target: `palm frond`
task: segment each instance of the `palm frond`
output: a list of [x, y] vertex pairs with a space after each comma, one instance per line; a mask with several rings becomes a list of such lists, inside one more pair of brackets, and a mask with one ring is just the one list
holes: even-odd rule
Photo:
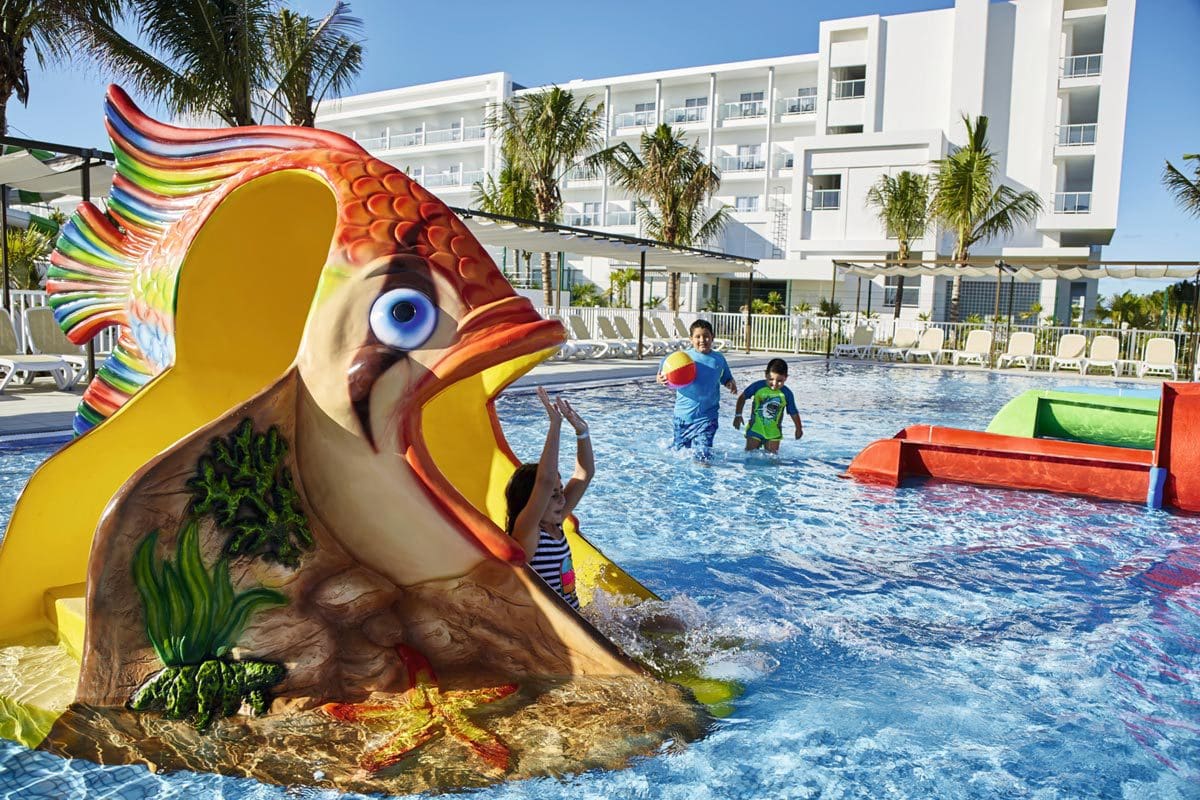
[[1168, 161], [1165, 164], [1162, 179], [1163, 184], [1175, 197], [1176, 201], [1187, 214], [1200, 217], [1200, 154], [1185, 154], [1183, 160], [1196, 162], [1193, 166], [1194, 177], [1190, 178]]

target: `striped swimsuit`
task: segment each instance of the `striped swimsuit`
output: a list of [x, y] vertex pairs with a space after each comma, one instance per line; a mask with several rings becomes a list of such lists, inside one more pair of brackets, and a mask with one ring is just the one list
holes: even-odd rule
[[575, 590], [575, 577], [570, 548], [565, 536], [557, 538], [543, 530], [539, 530], [539, 538], [536, 552], [529, 565], [550, 587], [561, 595], [572, 608], [579, 610], [580, 606]]

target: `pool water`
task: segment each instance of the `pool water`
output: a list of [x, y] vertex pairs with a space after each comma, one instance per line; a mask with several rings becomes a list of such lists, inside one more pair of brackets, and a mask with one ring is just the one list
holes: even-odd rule
[[[806, 426], [803, 441], [785, 440], [779, 458], [741, 452], [742, 438], [729, 426], [734, 398], [725, 396], [715, 462], [705, 467], [669, 451], [671, 393], [651, 383], [568, 392], [573, 404], [591, 424], [599, 473], [577, 511], [585, 531], [610, 557], [665, 598], [668, 607], [691, 624], [692, 659], [709, 675], [740, 680], [747, 688], [731, 715], [716, 722], [707, 738], [636, 762], [629, 768], [499, 785], [471, 793], [486, 798], [1192, 798], [1200, 795], [1200, 518], [1077, 498], [926, 482], [892, 490], [838, 478], [860, 448], [909, 424], [930, 423], [982, 429], [1003, 403], [1026, 389], [1051, 387], [1044, 377], [810, 362], [795, 363], [790, 381]], [[0, 798], [150, 797], [309, 798], [337, 796], [311, 788], [287, 789], [208, 775], [154, 775], [138, 767], [105, 768], [28, 751], [0, 740]], [[535, 461], [545, 432], [544, 413], [533, 394], [504, 397], [497, 405], [509, 440], [519, 457]], [[46, 452], [26, 451], [0, 458], [0, 501], [8, 508], [23, 476]], [[628, 648], [654, 659], [671, 659], [628, 632], [618, 613], [601, 613], [601, 622]], [[569, 474], [571, 439], [567, 437], [562, 470]], [[741, 386], [759, 376], [737, 373]]]

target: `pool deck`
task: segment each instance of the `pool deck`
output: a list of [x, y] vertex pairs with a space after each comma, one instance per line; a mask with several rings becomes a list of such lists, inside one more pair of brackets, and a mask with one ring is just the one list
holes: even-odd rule
[[[70, 391], [51, 390], [48, 380], [40, 379], [29, 385], [10, 385], [0, 396], [0, 441], [15, 441], [55, 434], [69, 434], [73, 415], [82, 393], [82, 386]], [[536, 386], [581, 388], [619, 383], [653, 380], [660, 358], [654, 357], [643, 360], [623, 359], [596, 361], [543, 363], [513, 384], [509, 391], [518, 393], [532, 391]], [[824, 355], [755, 352], [750, 354], [726, 352], [725, 356], [733, 369], [762, 368], [771, 357], [783, 357], [791, 363], [824, 361]], [[1050, 383], [1101, 381], [1113, 381], [1110, 375], [1079, 375], [1073, 372], [1050, 373], [1039, 371]], [[978, 367], [918, 364], [889, 364], [885, 362], [866, 362], [898, 369], [948, 369], [978, 371]], [[1124, 377], [1115, 379], [1124, 384], [1158, 387], [1162, 378], [1139, 379]], [[1021, 368], [1006, 371], [1022, 375], [1030, 374]], [[852, 360], [837, 359], [846, 364], [863, 363]]]

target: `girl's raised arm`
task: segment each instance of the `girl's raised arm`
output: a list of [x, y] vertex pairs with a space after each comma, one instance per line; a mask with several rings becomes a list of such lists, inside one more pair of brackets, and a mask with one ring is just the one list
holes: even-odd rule
[[558, 456], [562, 416], [555, 403], [551, 402], [544, 388], [538, 387], [537, 394], [547, 411], [549, 427], [538, 467], [536, 481], [528, 502], [515, 519], [512, 533], [525, 551], [527, 561], [533, 558], [537, 548], [540, 523], [552, 496], [559, 486]]
[[584, 494], [595, 472], [594, 455], [588, 425], [563, 397], [556, 402], [562, 415], [572, 426], [576, 432], [577, 448], [576, 465], [573, 475], [564, 487], [565, 505], [564, 515], [570, 514]]

